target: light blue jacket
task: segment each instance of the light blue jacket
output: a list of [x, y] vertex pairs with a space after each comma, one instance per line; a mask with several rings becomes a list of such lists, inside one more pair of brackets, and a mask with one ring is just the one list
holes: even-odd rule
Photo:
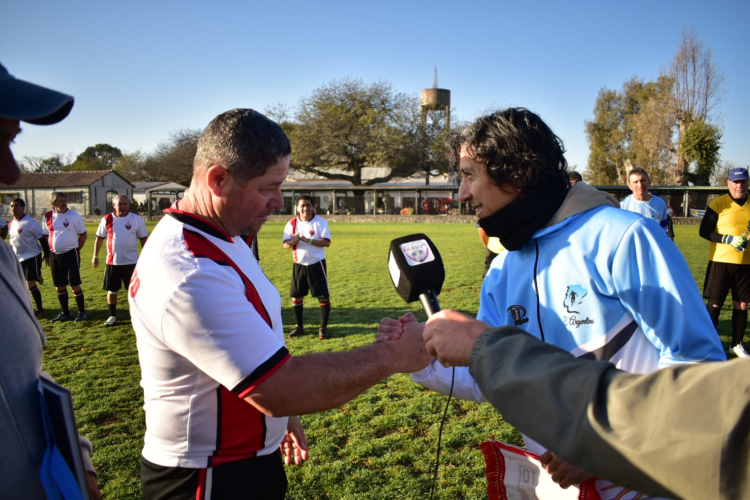
[[[722, 345], [709, 317], [693, 277], [682, 255], [656, 222], [617, 208], [613, 198], [584, 183], [577, 183], [570, 191], [563, 204], [545, 228], [540, 229], [520, 251], [503, 252], [495, 258], [483, 283], [478, 318], [492, 326], [514, 324], [540, 339], [569, 351], [577, 356], [610, 361], [622, 370], [639, 373], [649, 373], [659, 368], [685, 362], [722, 361], [726, 359]], [[447, 394], [450, 387], [451, 371], [436, 361], [425, 369], [412, 375], [414, 380], [431, 389]], [[460, 398], [481, 401], [485, 400], [466, 368], [457, 368], [454, 395]]]

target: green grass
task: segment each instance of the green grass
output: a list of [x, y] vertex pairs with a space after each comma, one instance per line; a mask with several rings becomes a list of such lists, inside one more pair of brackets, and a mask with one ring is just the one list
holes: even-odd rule
[[[339, 409], [303, 416], [310, 447], [310, 459], [302, 468], [288, 467], [289, 499], [370, 499], [425, 498], [429, 493], [440, 419], [447, 398], [416, 386], [407, 375], [398, 375], [383, 381]], [[139, 459], [145, 429], [137, 352], [124, 294], [120, 296], [118, 324], [108, 329], [102, 325], [109, 314], [101, 285], [103, 270], [90, 268], [93, 242], [89, 240], [82, 254], [82, 271], [89, 321], [83, 324], [41, 322], [49, 340], [44, 359], [45, 369], [72, 391], [80, 431], [94, 442], [94, 460], [104, 497], [114, 499], [140, 498]], [[327, 254], [332, 306], [329, 327], [332, 338], [324, 342], [311, 335], [287, 341], [293, 355], [325, 351], [344, 351], [371, 343], [380, 318], [412, 311], [424, 320], [419, 304], [405, 305], [393, 289], [385, 266], [390, 239], [414, 232], [424, 232], [436, 243], [446, 264], [446, 280], [440, 299], [442, 306], [476, 314], [485, 253], [472, 224], [373, 224], [331, 223], [332, 245]], [[483, 458], [478, 445], [489, 437], [521, 445], [521, 436], [489, 405], [453, 400], [445, 428], [437, 498], [487, 498]], [[268, 277], [275, 284], [284, 300], [283, 317], [288, 333], [293, 323], [288, 291], [292, 265], [290, 251], [281, 248], [282, 223], [268, 223], [259, 236], [261, 262]], [[709, 245], [698, 237], [697, 226], [676, 226], [677, 242], [701, 287]], [[60, 309], [46, 268], [47, 283], [41, 287], [49, 319]], [[319, 319], [317, 302], [308, 296], [305, 316], [308, 333], [316, 333]], [[729, 309], [726, 305], [720, 330], [727, 345]], [[87, 224], [92, 239], [96, 224]]]

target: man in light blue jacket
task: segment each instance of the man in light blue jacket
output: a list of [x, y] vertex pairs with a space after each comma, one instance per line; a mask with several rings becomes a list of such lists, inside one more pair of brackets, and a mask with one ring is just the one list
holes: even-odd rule
[[[511, 108], [482, 117], [448, 140], [451, 163], [462, 179], [458, 197], [476, 209], [480, 227], [491, 237], [498, 237], [507, 251], [495, 258], [483, 283], [477, 319], [491, 326], [515, 325], [535, 337], [585, 359], [609, 361], [622, 370], [641, 374], [680, 363], [726, 360], [723, 348], [715, 333], [694, 280], [683, 257], [657, 222], [617, 208], [615, 199], [583, 182], [569, 186], [563, 143], [536, 114], [522, 108]], [[579, 483], [592, 476], [565, 463], [526, 437], [527, 449], [540, 454], [556, 481], [565, 486]], [[447, 394], [451, 385], [451, 370], [436, 361], [411, 377], [426, 387]], [[465, 399], [486, 401], [467, 368], [456, 368], [454, 395]], [[379, 328], [381, 339], [399, 335], [406, 328], [423, 328], [409, 316], [398, 321], [385, 319]]]

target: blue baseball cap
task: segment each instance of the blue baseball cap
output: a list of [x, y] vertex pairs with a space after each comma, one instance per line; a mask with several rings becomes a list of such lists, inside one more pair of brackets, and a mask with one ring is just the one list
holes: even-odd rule
[[728, 180], [733, 182], [750, 179], [747, 168], [738, 167], [733, 169], [729, 173]]
[[13, 119], [39, 125], [48, 125], [56, 123], [64, 119], [70, 112], [74, 103], [74, 97], [13, 77], [4, 66], [0, 63], [0, 118]]

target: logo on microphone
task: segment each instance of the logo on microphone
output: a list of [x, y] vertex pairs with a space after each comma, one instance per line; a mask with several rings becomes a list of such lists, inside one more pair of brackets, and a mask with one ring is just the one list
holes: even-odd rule
[[518, 305], [513, 305], [508, 307], [507, 311], [512, 317], [516, 326], [523, 324], [529, 321], [529, 320], [526, 316], [527, 313], [525, 307]]
[[431, 251], [429, 246], [426, 240], [422, 239], [406, 243], [400, 245], [400, 249], [405, 256], [408, 264], [411, 266], [415, 266], [434, 261], [435, 259], [434, 255]]

